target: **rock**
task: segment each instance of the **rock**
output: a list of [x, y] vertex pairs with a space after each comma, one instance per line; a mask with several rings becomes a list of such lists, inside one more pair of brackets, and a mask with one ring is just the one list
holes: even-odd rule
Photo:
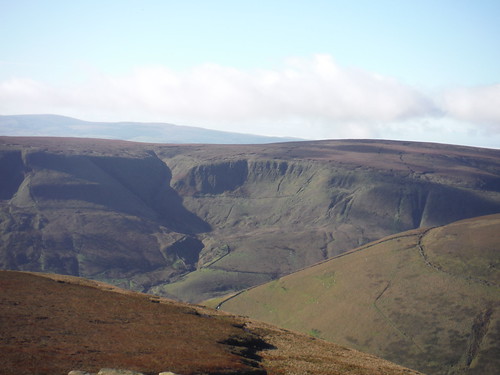
[[[79, 370], [73, 370], [68, 373], [68, 375], [145, 375], [142, 373], [130, 370], [118, 369], [106, 368], [102, 368], [97, 374]], [[169, 371], [166, 372], [162, 372], [158, 374], [160, 375], [180, 375]]]
[[143, 373], [130, 370], [118, 369], [106, 368], [104, 368], [100, 370], [97, 375], [144, 375]]

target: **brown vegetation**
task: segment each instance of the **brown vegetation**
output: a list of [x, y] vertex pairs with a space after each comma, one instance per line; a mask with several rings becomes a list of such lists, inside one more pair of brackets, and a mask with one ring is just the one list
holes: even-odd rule
[[118, 289], [109, 285], [66, 276], [0, 271], [0, 361], [2, 375], [65, 375], [71, 370], [97, 371], [101, 368], [119, 368], [140, 371], [147, 374], [169, 371], [181, 374], [342, 374], [418, 374], [381, 359], [305, 336], [276, 328], [244, 318], [216, 312], [202, 307], [178, 303], [153, 296]]

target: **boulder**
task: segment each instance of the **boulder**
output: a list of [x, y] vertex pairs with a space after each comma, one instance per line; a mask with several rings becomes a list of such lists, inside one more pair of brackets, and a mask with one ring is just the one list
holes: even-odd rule
[[131, 370], [118, 369], [108, 368], [104, 368], [99, 371], [97, 375], [144, 375], [143, 373]]

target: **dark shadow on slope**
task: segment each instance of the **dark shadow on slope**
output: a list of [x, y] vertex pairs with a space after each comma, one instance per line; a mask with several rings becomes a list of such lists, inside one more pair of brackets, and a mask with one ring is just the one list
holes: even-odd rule
[[171, 258], [173, 264], [178, 258], [182, 261], [186, 268], [190, 270], [194, 270], [199, 259], [199, 255], [204, 246], [202, 242], [196, 238], [192, 237], [185, 237], [170, 246], [166, 249], [166, 257]]
[[261, 366], [262, 357], [257, 354], [259, 351], [276, 349], [276, 347], [268, 343], [257, 335], [249, 331], [243, 326], [240, 327], [246, 330], [241, 335], [233, 336], [219, 343], [229, 346], [232, 353], [238, 356], [242, 357], [242, 362], [247, 365], [253, 367], [253, 370], [246, 370], [245, 371], [237, 374], [251, 374], [253, 375], [268, 374]]
[[146, 156], [142, 158], [113, 157], [73, 155], [59, 155], [40, 152], [29, 154], [27, 159], [29, 166], [43, 173], [39, 179], [33, 183], [31, 189], [34, 196], [39, 200], [52, 200], [79, 201], [100, 205], [112, 210], [148, 218], [177, 232], [189, 234], [205, 232], [211, 229], [207, 223], [186, 209], [183, 205], [181, 198], [174, 189], [170, 187], [171, 173], [168, 167], [155, 156]]
[[24, 165], [22, 159], [21, 151], [7, 151], [0, 153], [0, 200], [7, 200], [11, 199], [18, 189], [24, 179]]
[[179, 195], [170, 185], [172, 175], [170, 170], [165, 163], [154, 155], [140, 159], [123, 158], [113, 157], [94, 157], [90, 159], [103, 170], [118, 181], [136, 196], [148, 207], [156, 213], [163, 224], [173, 230], [181, 233], [192, 234], [206, 232], [211, 230], [210, 225], [184, 207], [182, 199]]
[[177, 181], [176, 189], [185, 193], [208, 194], [220, 194], [226, 191], [233, 191], [245, 183], [248, 176], [248, 162], [245, 160], [238, 160], [236, 161], [224, 162], [220, 163], [201, 165], [197, 166], [190, 170], [189, 175], [181, 181]]
[[477, 191], [444, 186], [435, 185], [430, 188], [426, 199], [425, 206], [421, 213], [421, 218], [420, 227], [445, 225], [455, 221], [480, 216], [498, 213], [500, 212], [500, 204], [496, 201], [488, 199]]

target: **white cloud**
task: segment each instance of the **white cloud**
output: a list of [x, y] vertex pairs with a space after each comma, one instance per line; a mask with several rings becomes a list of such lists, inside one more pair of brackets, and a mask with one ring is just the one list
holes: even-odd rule
[[460, 88], [448, 91], [443, 94], [441, 100], [443, 109], [448, 116], [460, 120], [476, 123], [481, 123], [487, 125], [490, 130], [500, 132], [500, 83], [495, 85], [475, 87], [471, 88]]
[[[329, 55], [317, 55], [309, 59], [288, 59], [280, 70], [243, 70], [212, 64], [205, 64], [186, 71], [175, 71], [162, 66], [139, 68], [127, 75], [114, 75], [94, 74], [86, 79], [83, 85], [58, 86], [26, 79], [12, 79], [0, 83], [0, 114], [29, 113], [53, 113], [97, 121], [156, 121], [267, 135], [283, 135], [310, 138], [388, 138], [406, 134], [423, 134], [430, 130], [439, 133], [443, 118], [448, 120], [441, 130], [441, 136], [449, 135], [450, 120], [458, 120], [462, 125], [456, 127], [464, 137], [472, 131], [482, 130], [464, 122], [487, 122], [486, 132], [491, 126], [500, 127], [500, 85], [478, 88], [448, 91], [439, 96], [438, 100], [392, 78], [338, 65]], [[435, 121], [436, 126], [430, 126], [428, 121]]]

